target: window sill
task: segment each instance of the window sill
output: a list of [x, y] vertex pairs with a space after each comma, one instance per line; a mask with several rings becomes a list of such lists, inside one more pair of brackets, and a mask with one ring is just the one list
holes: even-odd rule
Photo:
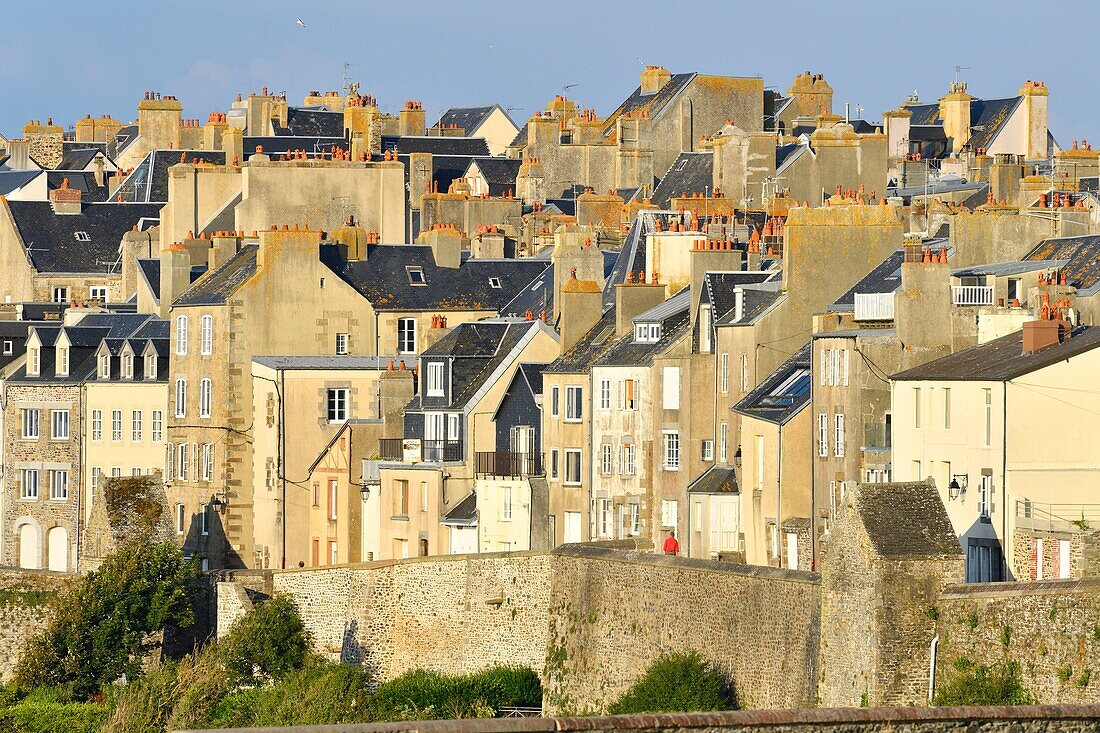
[[578, 481], [579, 482], [574, 482], [566, 481], [562, 484], [567, 487], [579, 487], [583, 485], [583, 483]]
[[584, 421], [580, 418], [566, 418], [562, 421], [565, 423], [572, 424], [580, 424]]
[[36, 497], [22, 497], [17, 500], [20, 502], [30, 503], [32, 502], [36, 503], [40, 500]]
[[397, 515], [392, 515], [390, 520], [399, 521], [409, 521], [409, 516], [406, 514], [399, 514]]

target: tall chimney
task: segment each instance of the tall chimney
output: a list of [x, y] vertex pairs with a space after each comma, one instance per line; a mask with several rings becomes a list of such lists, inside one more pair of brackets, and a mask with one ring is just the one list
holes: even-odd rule
[[638, 282], [633, 282], [633, 278], [628, 276], [628, 282], [616, 285], [616, 336], [621, 337], [633, 331], [633, 318], [664, 301], [666, 297], [666, 288], [664, 284], [645, 283], [640, 276]]
[[97, 153], [93, 160], [95, 185], [102, 187], [105, 183], [105, 176], [104, 157], [101, 153]]
[[646, 95], [653, 94], [659, 91], [671, 80], [671, 74], [664, 66], [647, 66], [641, 75], [641, 94]]
[[603, 312], [603, 295], [599, 284], [592, 280], [577, 280], [575, 267], [570, 273], [569, 279], [564, 283], [561, 294], [562, 304], [559, 324], [561, 336], [561, 347], [563, 354], [587, 334], [601, 319]]
[[166, 318], [173, 301], [190, 286], [191, 255], [182, 243], [176, 243], [160, 251], [160, 306], [158, 312], [159, 317]]
[[69, 187], [69, 178], [64, 178], [60, 187], [51, 191], [49, 195], [53, 212], [57, 215], [67, 215], [80, 214], [82, 210], [81, 201], [82, 196], [80, 190]]

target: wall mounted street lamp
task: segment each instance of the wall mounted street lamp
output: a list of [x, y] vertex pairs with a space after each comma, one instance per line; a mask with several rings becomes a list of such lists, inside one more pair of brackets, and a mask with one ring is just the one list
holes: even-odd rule
[[223, 512], [227, 506], [227, 503], [216, 495], [214, 495], [210, 502], [210, 507], [217, 513], [223, 513]]
[[968, 474], [954, 474], [948, 488], [948, 493], [950, 501], [958, 499], [960, 495], [965, 494], [968, 483]]

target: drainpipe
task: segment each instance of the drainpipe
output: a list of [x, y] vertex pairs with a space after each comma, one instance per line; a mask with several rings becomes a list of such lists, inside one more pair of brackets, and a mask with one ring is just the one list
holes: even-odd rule
[[1007, 533], [1007, 504], [1008, 500], [1007, 485], [1007, 389], [1010, 382], [1006, 381], [1002, 386], [1002, 472], [1001, 476], [1002, 484], [1002, 499], [1001, 503], [1002, 525], [1001, 541], [1002, 545], [1002, 577], [1007, 579], [1008, 560], [1006, 551], [1011, 545]]
[[782, 547], [783, 533], [781, 524], [782, 506], [782, 486], [781, 482], [783, 457], [782, 456], [782, 442], [783, 436], [782, 429], [783, 425], [779, 425], [777, 431], [777, 493], [776, 500], [777, 504], [776, 521], [776, 550], [778, 563], [778, 567], [782, 568], [784, 560], [783, 556]]
[[279, 370], [279, 387], [278, 391], [279, 405], [278, 456], [277, 469], [281, 485], [281, 524], [282, 528], [280, 569], [286, 569], [286, 558], [287, 520], [288, 514], [286, 502], [287, 492], [287, 482], [284, 464], [285, 448], [285, 370]]
[[938, 652], [939, 635], [937, 635], [930, 641], [928, 685], [928, 690], [927, 699], [929, 704], [933, 702], [935, 691], [935, 681]]

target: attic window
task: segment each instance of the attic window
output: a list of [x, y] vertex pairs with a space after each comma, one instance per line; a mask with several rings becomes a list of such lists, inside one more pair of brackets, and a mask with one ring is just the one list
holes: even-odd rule
[[676, 169], [677, 171], [681, 171], [685, 170], [688, 161], [686, 159], [681, 161], [680, 162]]
[[489, 277], [489, 283], [491, 288], [498, 289], [502, 288], [501, 282], [499, 277]]
[[90, 242], [91, 240], [90, 235], [84, 230], [74, 232], [74, 236], [77, 241], [84, 242]]
[[407, 266], [406, 269], [409, 281], [411, 285], [426, 285], [426, 279], [422, 267]]
[[634, 339], [636, 343], [656, 343], [661, 340], [662, 331], [662, 327], [660, 323], [636, 323], [634, 329]]

